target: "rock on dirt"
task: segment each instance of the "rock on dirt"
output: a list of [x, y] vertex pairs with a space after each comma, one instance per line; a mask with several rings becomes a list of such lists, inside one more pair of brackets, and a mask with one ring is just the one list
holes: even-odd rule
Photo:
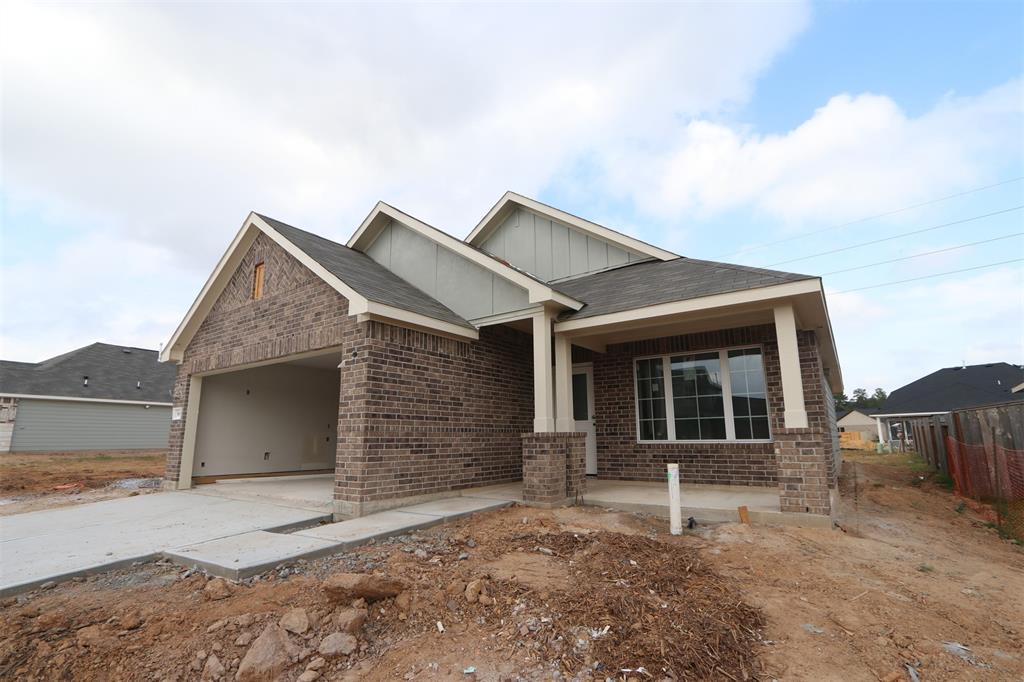
[[359, 632], [368, 617], [368, 613], [366, 609], [350, 607], [340, 608], [334, 613], [333, 618], [334, 624], [340, 631], [348, 634], [355, 635]]
[[302, 635], [309, 629], [310, 625], [308, 614], [304, 608], [296, 607], [286, 612], [279, 622], [280, 627], [295, 634]]
[[266, 680], [275, 680], [298, 654], [298, 649], [289, 639], [286, 631], [276, 624], [269, 624], [248, 650], [239, 665], [237, 680], [241, 682], [262, 682]]
[[201, 678], [204, 682], [220, 680], [225, 675], [225, 668], [216, 655], [212, 653], [206, 660], [201, 674]]
[[203, 589], [203, 593], [206, 598], [210, 600], [220, 600], [231, 596], [233, 592], [233, 588], [229, 582], [221, 578], [214, 578], [208, 582]]
[[376, 574], [340, 573], [328, 577], [322, 584], [323, 589], [329, 599], [336, 603], [346, 603], [361, 598], [371, 602], [396, 596], [407, 588], [403, 581]]
[[358, 645], [358, 641], [350, 634], [337, 632], [330, 634], [323, 639], [318, 650], [321, 656], [328, 658], [332, 658], [340, 656], [346, 656], [355, 651]]
[[100, 645], [105, 639], [102, 631], [99, 625], [90, 625], [79, 630], [77, 634], [77, 641], [79, 645], [93, 647]]

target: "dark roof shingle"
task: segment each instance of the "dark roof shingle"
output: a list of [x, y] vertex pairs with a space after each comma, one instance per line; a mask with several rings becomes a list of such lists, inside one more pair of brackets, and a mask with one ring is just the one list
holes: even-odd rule
[[1007, 363], [990, 363], [988, 364], [940, 369], [892, 392], [878, 412], [885, 414], [934, 413], [1024, 399], [1024, 392], [1013, 394], [1011, 389], [1024, 381], [1024, 368]]
[[[0, 394], [51, 396], [171, 403], [173, 386], [177, 372], [177, 366], [158, 362], [158, 351], [99, 343], [95, 343], [38, 363], [0, 361]], [[83, 380], [88, 376], [88, 386]]]
[[557, 283], [558, 290], [587, 304], [580, 310], [564, 312], [559, 320], [580, 319], [654, 305], [816, 278], [806, 275], [681, 257], [667, 261], [644, 261], [610, 270]]
[[473, 329], [470, 323], [446, 306], [381, 265], [365, 254], [340, 244], [260, 214], [262, 219], [298, 248], [354, 290], [369, 300], [427, 316], [442, 321]]

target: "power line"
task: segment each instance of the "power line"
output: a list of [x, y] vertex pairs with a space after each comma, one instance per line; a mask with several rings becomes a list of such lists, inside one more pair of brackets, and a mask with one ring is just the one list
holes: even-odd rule
[[1007, 239], [1020, 236], [1024, 236], [1024, 232], [1018, 232], [990, 239], [978, 241], [911, 255], [899, 258], [862, 265], [825, 273], [823, 275], [830, 275], [842, 273], [913, 259], [961, 249], [973, 246]]
[[854, 292], [917, 281], [937, 277], [989, 268], [1012, 263], [1020, 262], [1024, 261], [1024, 258], [1018, 258], [1009, 260], [977, 266], [939, 273], [901, 280], [888, 282], [851, 289], [835, 292], [830, 292], [828, 296]]
[[780, 240], [757, 244], [719, 257], [725, 258], [815, 235], [830, 231], [839, 229], [923, 207], [986, 190], [1024, 180], [1024, 175], [988, 185], [937, 198], [924, 202], [892, 210], [836, 225], [791, 236]]
[[814, 258], [850, 250], [873, 244], [880, 243], [956, 225], [962, 224], [1022, 209], [1024, 205], [1019, 205], [1014, 207], [950, 222], [906, 232], [882, 238], [805, 256], [772, 263], [761, 267], [770, 267]]

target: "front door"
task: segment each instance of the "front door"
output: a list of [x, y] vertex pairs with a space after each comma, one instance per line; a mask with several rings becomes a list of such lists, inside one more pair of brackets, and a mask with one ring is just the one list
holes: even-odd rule
[[575, 431], [586, 433], [586, 475], [597, 475], [596, 435], [593, 406], [594, 402], [593, 385], [593, 375], [591, 366], [578, 366], [573, 369], [572, 384], [572, 406]]

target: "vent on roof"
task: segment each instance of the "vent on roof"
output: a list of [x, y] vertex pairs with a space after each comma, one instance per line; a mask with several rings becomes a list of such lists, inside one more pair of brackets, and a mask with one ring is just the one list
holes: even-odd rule
[[122, 352], [125, 353], [129, 354], [132, 353], [132, 349], [128, 348], [122, 348]]
[[141, 389], [141, 381], [137, 381], [137, 385], [136, 387], [137, 389]]
[[83, 376], [83, 386], [88, 386], [89, 378], [88, 376]]

